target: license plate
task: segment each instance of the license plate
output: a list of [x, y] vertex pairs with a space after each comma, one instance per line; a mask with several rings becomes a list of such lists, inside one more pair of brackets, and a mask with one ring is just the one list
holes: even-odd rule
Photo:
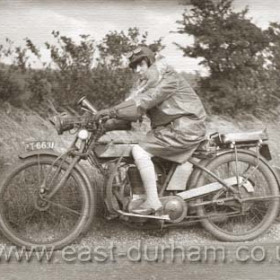
[[50, 148], [50, 150], [54, 149], [55, 143], [56, 142], [50, 141], [32, 141], [34, 142], [29, 142], [25, 144], [25, 147], [26, 151], [30, 151], [46, 149], [49, 150]]

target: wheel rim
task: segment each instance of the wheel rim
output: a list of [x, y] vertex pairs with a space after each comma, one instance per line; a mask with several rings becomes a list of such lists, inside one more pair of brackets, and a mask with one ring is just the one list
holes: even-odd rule
[[[273, 205], [273, 199], [269, 200], [252, 201], [241, 204], [236, 201], [225, 203], [222, 205], [217, 204], [209, 205], [200, 208], [200, 214], [205, 215], [214, 215], [207, 219], [208, 223], [219, 231], [227, 235], [237, 236], [248, 236], [263, 226], [270, 215]], [[250, 193], [243, 187], [238, 188], [238, 186], [234, 185], [232, 187], [239, 191], [239, 197], [242, 199], [274, 195], [271, 189], [267, 178], [256, 162], [243, 161], [239, 159], [237, 168], [234, 158], [229, 162], [225, 162], [215, 167], [212, 172], [222, 179], [230, 178], [237, 175], [248, 180], [253, 187], [254, 192]], [[211, 199], [220, 199], [232, 197], [232, 193], [225, 191], [220, 191], [219, 194], [210, 195], [203, 199], [205, 201]], [[204, 179], [204, 184], [215, 182], [214, 178], [206, 175]]]
[[[51, 161], [38, 160], [37, 162], [32, 162], [16, 172], [4, 185], [1, 191], [1, 218], [6, 230], [18, 243], [34, 245], [57, 245], [62, 243], [80, 230], [81, 225], [86, 215], [85, 202], [85, 196], [83, 191], [79, 184], [78, 177], [71, 174], [65, 183], [53, 197], [49, 200], [45, 198], [45, 194], [47, 194], [59, 180], [63, 176], [65, 169], [58, 163], [53, 166]], [[41, 194], [42, 186], [46, 187], [44, 194]]]

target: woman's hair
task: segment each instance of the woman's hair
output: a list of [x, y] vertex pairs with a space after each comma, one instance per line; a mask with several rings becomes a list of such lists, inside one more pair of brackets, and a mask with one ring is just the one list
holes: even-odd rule
[[136, 60], [132, 63], [131, 63], [130, 67], [134, 70], [136, 69], [137, 65], [139, 65], [142, 61], [146, 61], [146, 62], [148, 66], [149, 67], [150, 67], [152, 63], [151, 62], [149, 58], [147, 57], [140, 57], [139, 60]]

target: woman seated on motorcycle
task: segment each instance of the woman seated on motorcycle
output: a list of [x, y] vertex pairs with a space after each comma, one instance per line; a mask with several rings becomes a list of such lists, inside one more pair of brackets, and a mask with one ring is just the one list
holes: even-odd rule
[[112, 108], [100, 111], [97, 117], [101, 117], [106, 115], [114, 118], [126, 120], [135, 120], [145, 114], [151, 119], [151, 129], [147, 134], [144, 140], [132, 148], [132, 154], [142, 179], [146, 194], [146, 199], [138, 208], [133, 210], [134, 213], [141, 214], [149, 214], [157, 212], [163, 208], [158, 196], [155, 170], [151, 158], [155, 156], [172, 161], [176, 162], [180, 164], [186, 162], [198, 146], [201, 141], [205, 139], [206, 130], [205, 123], [206, 114], [200, 99], [182, 76], [160, 59], [156, 60], [154, 52], [145, 46], [140, 46], [129, 55], [129, 67], [140, 75], [138, 90], [133, 94], [127, 100]]

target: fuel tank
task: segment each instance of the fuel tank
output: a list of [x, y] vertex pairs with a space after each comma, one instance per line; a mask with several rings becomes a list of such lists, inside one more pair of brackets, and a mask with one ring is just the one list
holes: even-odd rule
[[111, 131], [109, 132], [108, 132], [100, 138], [95, 149], [96, 154], [101, 158], [115, 158], [123, 156], [124, 157], [132, 157], [131, 153], [132, 147], [139, 143], [144, 137], [145, 136], [143, 133], [135, 131]]
[[129, 157], [133, 156], [131, 154], [132, 147], [137, 144], [121, 144], [111, 143], [105, 144], [99, 143], [95, 148], [95, 152], [98, 156], [100, 158], [108, 158], [125, 157]]

